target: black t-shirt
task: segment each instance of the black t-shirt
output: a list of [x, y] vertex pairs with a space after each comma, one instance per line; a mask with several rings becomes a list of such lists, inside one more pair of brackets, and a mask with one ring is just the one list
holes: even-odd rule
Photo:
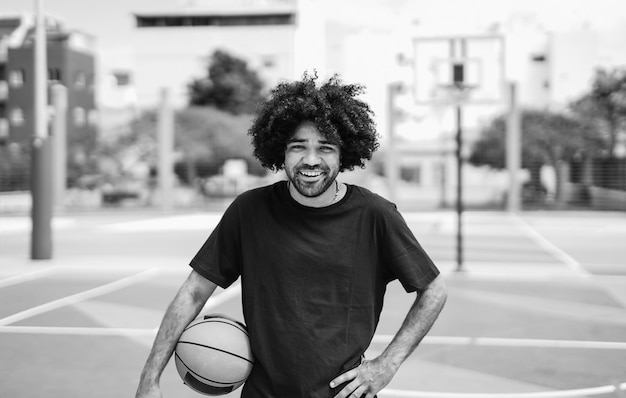
[[330, 388], [329, 383], [333, 378], [358, 365], [374, 334], [382, 307], [387, 283], [398, 278], [406, 291], [421, 291], [440, 273], [421, 247], [397, 210], [394, 204], [361, 187], [349, 184], [345, 197], [328, 207], [314, 208], [303, 206], [291, 198], [285, 180], [272, 185], [243, 193], [229, 206], [220, 222], [191, 262], [191, 267], [205, 277], [225, 289], [241, 276], [244, 320], [248, 327], [255, 364], [251, 374], [243, 388], [242, 397], [329, 398], [340, 390]]

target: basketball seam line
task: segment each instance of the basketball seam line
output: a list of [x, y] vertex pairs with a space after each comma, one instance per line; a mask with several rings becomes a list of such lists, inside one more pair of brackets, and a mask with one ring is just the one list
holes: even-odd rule
[[193, 342], [187, 341], [179, 341], [178, 344], [189, 344], [198, 346], [210, 349], [231, 355], [244, 360], [250, 363], [250, 364], [254, 364], [254, 361], [250, 360], [249, 359], [234, 353], [218, 348]]
[[247, 378], [245, 378], [241, 380], [230, 382], [223, 382], [215, 380], [209, 378], [199, 374], [192, 370], [183, 360], [179, 355], [175, 353], [175, 357], [183, 364], [185, 368], [195, 376], [206, 381], [227, 386], [244, 382]]
[[233, 326], [240, 330], [248, 336], [249, 336], [247, 329], [243, 327], [239, 324], [234, 321], [230, 322], [223, 321], [219, 319], [215, 318], [211, 318], [209, 319], [203, 320], [187, 327], [184, 331], [188, 330], [198, 325], [206, 323], [215, 322]]

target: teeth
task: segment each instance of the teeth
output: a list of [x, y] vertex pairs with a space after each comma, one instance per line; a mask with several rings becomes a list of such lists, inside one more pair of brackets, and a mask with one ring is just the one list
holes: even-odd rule
[[301, 171], [300, 173], [305, 176], [308, 177], [316, 177], [321, 175], [323, 173], [320, 171]]

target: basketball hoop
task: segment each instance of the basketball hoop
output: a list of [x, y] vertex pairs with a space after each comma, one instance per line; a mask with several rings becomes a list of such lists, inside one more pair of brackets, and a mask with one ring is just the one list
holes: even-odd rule
[[442, 84], [438, 85], [434, 98], [434, 102], [443, 105], [460, 105], [469, 102], [472, 91], [477, 88], [475, 85], [461, 84], [456, 83], [452, 84]]
[[414, 38], [414, 77], [413, 88], [415, 103], [421, 106], [437, 106], [462, 103], [492, 105], [501, 103], [503, 99], [504, 77], [504, 42], [502, 37], [497, 35], [479, 36], [421, 37]]

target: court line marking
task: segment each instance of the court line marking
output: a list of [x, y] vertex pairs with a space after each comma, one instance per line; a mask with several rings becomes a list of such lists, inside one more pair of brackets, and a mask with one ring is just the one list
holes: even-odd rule
[[20, 312], [4, 318], [0, 319], [0, 326], [5, 326], [28, 318], [69, 305], [73, 304], [116, 291], [148, 279], [160, 272], [160, 268], [153, 268], [115, 281], [101, 286], [43, 304]]
[[204, 306], [200, 313], [211, 311], [214, 307], [218, 306], [227, 301], [241, 294], [241, 284], [239, 280], [238, 281], [223, 291], [219, 294], [211, 296], [207, 301]]
[[626, 382], [618, 384], [579, 389], [550, 391], [542, 392], [516, 393], [456, 393], [434, 392], [398, 390], [392, 389], [384, 389], [378, 393], [381, 397], [385, 396], [392, 397], [427, 398], [562, 398], [581, 397], [616, 393], [619, 391], [626, 391]]
[[[505, 347], [526, 347], [549, 348], [599, 349], [626, 350], [626, 342], [596, 341], [576, 340], [539, 339], [517, 338], [502, 338], [480, 337], [446, 336], [426, 336], [421, 344], [438, 345], [469, 345], [482, 346]], [[375, 335], [372, 341], [373, 344], [387, 344], [391, 342], [393, 335]]]
[[454, 294], [459, 299], [481, 304], [494, 305], [507, 310], [520, 310], [530, 314], [546, 315], [553, 319], [559, 319], [619, 326], [626, 326], [626, 312], [622, 306], [610, 306], [599, 303], [588, 303], [562, 298], [543, 297], [534, 295], [529, 296], [519, 293], [490, 292], [459, 287], [454, 290]]
[[[100, 295], [93, 292], [96, 288], [73, 296], [69, 296], [63, 299], [58, 300], [21, 312], [0, 320], [0, 333], [50, 334], [61, 335], [124, 336], [154, 336], [159, 328], [124, 328], [58, 327], [32, 326], [11, 326], [8, 324], [48, 311], [67, 305], [73, 304]], [[211, 311], [216, 307], [231, 299], [241, 294], [241, 284], [237, 282], [225, 290], [210, 297], [201, 311], [201, 313]], [[126, 281], [122, 284], [116, 284], [117, 288], [124, 287], [133, 283], [140, 277], [151, 276], [155, 273], [153, 269], [151, 273], [144, 272], [112, 283]], [[108, 284], [100, 287], [108, 287], [104, 293], [116, 290]], [[127, 280], [132, 277], [134, 280]]]
[[57, 268], [48, 267], [43, 269], [16, 275], [2, 279], [0, 279], [0, 288], [1, 288], [26, 282], [38, 279], [58, 272], [60, 270]]
[[545, 250], [547, 251], [567, 266], [578, 275], [588, 277], [592, 275], [589, 271], [584, 268], [580, 263], [541, 234], [533, 227], [519, 216], [511, 213], [511, 219], [515, 221], [527, 234], [532, 240]]
[[[610, 350], [626, 350], [626, 342], [602, 341], [565, 340], [543, 339], [501, 338], [466, 337], [457, 336], [426, 336], [420, 344], [427, 345], [440, 345], [510, 347], [557, 348]], [[4, 326], [0, 327], [0, 333], [17, 334], [21, 333], [30, 334], [73, 335], [112, 336], [154, 336], [159, 328], [112, 328], [90, 327], [57, 327], [35, 326]], [[375, 335], [371, 344], [388, 344], [392, 339], [393, 335]]]
[[[432, 398], [563, 398], [580, 397], [615, 393], [621, 390], [626, 392], [626, 382], [616, 385], [610, 385], [581, 389], [523, 393], [455, 393], [384, 389], [378, 393], [382, 397]], [[138, 336], [153, 337], [156, 333], [157, 329], [89, 328], [61, 327], [35, 327], [13, 326], [0, 326], [0, 333], [24, 333], [47, 334], [65, 334], [89, 336]], [[470, 342], [476, 343], [480, 340], [498, 340], [502, 343], [510, 343], [513, 339], [461, 338], [455, 338], [464, 344]], [[428, 339], [428, 336], [424, 342], [433, 344], [449, 344], [451, 339], [447, 337], [435, 337]], [[586, 343], [577, 348], [595, 348]], [[626, 343], [621, 343], [620, 348], [626, 348]], [[548, 342], [539, 339], [538, 342]], [[524, 346], [529, 346], [527, 340]], [[608, 341], [604, 344], [613, 344]], [[565, 343], [578, 343], [569, 341]], [[590, 342], [594, 344], [603, 342]], [[544, 345], [539, 346], [552, 347]]]
[[179, 215], [150, 218], [139, 220], [117, 222], [97, 227], [99, 230], [106, 233], [124, 233], [147, 232], [176, 231], [211, 231], [219, 222], [223, 213], [195, 213], [191, 214]]
[[141, 336], [154, 337], [159, 329], [125, 328], [80, 327], [57, 327], [35, 326], [12, 326], [0, 326], [0, 333], [11, 334], [28, 334], [51, 335], [69, 335], [92, 336], [105, 336], [120, 337]]

